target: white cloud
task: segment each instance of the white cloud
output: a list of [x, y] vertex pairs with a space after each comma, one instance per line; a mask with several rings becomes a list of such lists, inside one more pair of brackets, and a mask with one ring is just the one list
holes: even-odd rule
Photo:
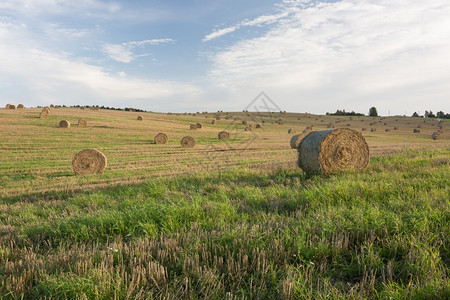
[[112, 59], [124, 63], [128, 63], [132, 61], [137, 57], [142, 55], [134, 55], [132, 50], [136, 47], [147, 45], [158, 45], [164, 43], [173, 43], [174, 41], [168, 38], [163, 39], [155, 39], [139, 41], [132, 41], [120, 44], [106, 44], [102, 47], [102, 51], [106, 54]]
[[[208, 77], [216, 86], [242, 93], [254, 93], [263, 90], [277, 98], [286, 109], [322, 112], [340, 108], [359, 109], [363, 111], [376, 101], [403, 113], [406, 107], [412, 112], [418, 107], [433, 105], [437, 108], [449, 110], [450, 54], [450, 4], [440, 0], [420, 1], [386, 0], [382, 1], [368, 0], [345, 0], [334, 3], [315, 3], [291, 1], [277, 14], [241, 23], [259, 24], [269, 22], [273, 24], [267, 33], [257, 38], [244, 40], [218, 52], [211, 57], [213, 65]], [[221, 35], [218, 30], [213, 38]]]

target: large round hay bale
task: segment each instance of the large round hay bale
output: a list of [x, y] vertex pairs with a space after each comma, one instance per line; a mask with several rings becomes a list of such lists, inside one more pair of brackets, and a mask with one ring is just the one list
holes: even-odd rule
[[94, 149], [86, 149], [77, 153], [74, 157], [72, 163], [73, 169], [76, 175], [98, 174], [103, 173], [107, 166], [107, 159], [105, 155], [99, 151]]
[[43, 113], [49, 114], [50, 112], [50, 108], [46, 107], [45, 106], [42, 110]]
[[167, 143], [168, 139], [167, 135], [163, 133], [158, 133], [154, 138], [155, 145], [156, 144], [163, 144]]
[[10, 109], [11, 104], [6, 104], [5, 109]]
[[290, 128], [289, 130], [288, 128], [288, 134], [295, 134], [296, 133], [295, 129]]
[[260, 124], [256, 124], [255, 128], [256, 127], [257, 128], [261, 128], [261, 125]]
[[41, 119], [46, 119], [48, 116], [49, 115], [45, 112], [41, 112], [39, 116]]
[[87, 121], [84, 119], [79, 119], [78, 122], [78, 126], [87, 126]]
[[196, 124], [190, 124], [190, 130], [197, 130], [198, 128]]
[[242, 123], [242, 125], [247, 125], [247, 121], [243, 120]]
[[15, 110], [16, 108], [16, 106], [12, 104], [9, 106], [9, 109], [11, 109]]
[[196, 123], [196, 125], [198, 129], [202, 129], [202, 124], [200, 123]]
[[420, 130], [416, 128], [413, 130], [413, 133], [420, 133]]
[[23, 109], [24, 107], [24, 105], [22, 104], [18, 104], [17, 107], [19, 109]]
[[137, 120], [142, 121], [143, 119], [143, 118], [140, 114], [137, 118]]
[[220, 131], [218, 134], [218, 138], [221, 139], [229, 139], [230, 135], [227, 131]]
[[181, 147], [184, 148], [193, 148], [195, 145], [195, 141], [193, 137], [189, 136], [186, 136], [181, 139]]
[[70, 122], [66, 120], [61, 120], [59, 123], [59, 127], [62, 128], [70, 128]]
[[311, 132], [303, 139], [298, 146], [298, 165], [307, 173], [316, 173], [331, 174], [348, 170], [361, 170], [367, 168], [369, 161], [369, 147], [363, 136], [356, 130], [344, 128], [335, 129]]
[[291, 141], [290, 139], [290, 144], [291, 148], [296, 149], [297, 149], [298, 146], [303, 138], [307, 136], [311, 131], [306, 129], [300, 134], [299, 134], [292, 136]]

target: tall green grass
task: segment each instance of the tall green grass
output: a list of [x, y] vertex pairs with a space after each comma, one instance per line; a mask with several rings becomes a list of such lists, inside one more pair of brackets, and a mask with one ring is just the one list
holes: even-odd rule
[[327, 177], [319, 176], [308, 177], [299, 170], [266, 171], [236, 168], [220, 174], [200, 174], [169, 179], [160, 179], [142, 184], [66, 194], [60, 193], [22, 198], [12, 197], [2, 199], [0, 214], [0, 255], [2, 262], [0, 276], [2, 298], [103, 299], [124, 298], [193, 298], [326, 299], [369, 298], [392, 299], [416, 298], [431, 299], [450, 297], [449, 267], [450, 263], [450, 150], [430, 151], [414, 151], [372, 158], [369, 170], [357, 173], [345, 173]]

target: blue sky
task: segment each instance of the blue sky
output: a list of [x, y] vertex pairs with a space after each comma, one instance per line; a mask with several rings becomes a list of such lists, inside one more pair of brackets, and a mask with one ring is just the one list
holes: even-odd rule
[[300, 112], [323, 113], [343, 109], [367, 113], [370, 106], [376, 106], [381, 114], [411, 114], [415, 111], [450, 111], [450, 3], [445, 0], [414, 1], [398, 0], [352, 0], [330, 1], [286, 0], [248, 0], [146, 1], [142, 0], [116, 1], [84, 0], [74, 1], [52, 0], [0, 0], [0, 105], [23, 103], [27, 106], [47, 105], [51, 103], [70, 105], [101, 105], [119, 107], [133, 107], [156, 111], [191, 111], [242, 110], [263, 90], [283, 110]]

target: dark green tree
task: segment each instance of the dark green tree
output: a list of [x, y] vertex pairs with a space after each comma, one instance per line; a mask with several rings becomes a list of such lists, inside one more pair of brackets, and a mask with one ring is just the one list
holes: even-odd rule
[[377, 109], [375, 107], [371, 107], [369, 110], [369, 116], [376, 117], [378, 116]]

